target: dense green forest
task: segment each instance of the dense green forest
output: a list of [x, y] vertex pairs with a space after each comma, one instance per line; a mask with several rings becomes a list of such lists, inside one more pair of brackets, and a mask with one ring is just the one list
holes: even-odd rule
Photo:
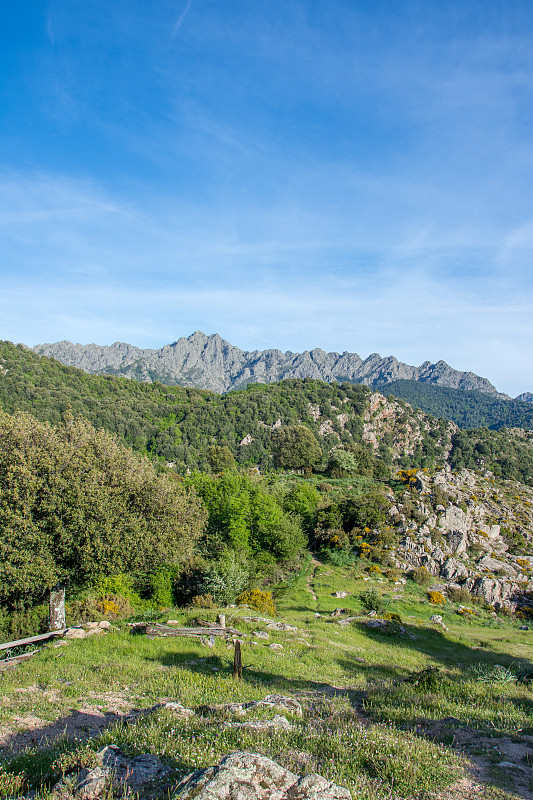
[[517, 427], [533, 429], [533, 403], [516, 400], [504, 400], [484, 393], [478, 390], [461, 390], [413, 380], [399, 380], [381, 386], [378, 391], [404, 399], [414, 407], [434, 416], [450, 419], [462, 428], [477, 428], [482, 426], [495, 430], [505, 427]]
[[[361, 417], [370, 391], [364, 386], [329, 384], [309, 379], [285, 381], [272, 385], [255, 384], [244, 390], [221, 395], [203, 390], [137, 382], [121, 378], [88, 375], [81, 370], [65, 366], [54, 360], [36, 355], [20, 347], [5, 342], [0, 344], [0, 406], [5, 412], [27, 411], [41, 420], [59, 424], [67, 408], [76, 416], [81, 415], [98, 427], [102, 427], [125, 441], [133, 449], [175, 464], [178, 471], [209, 468], [205, 450], [212, 443], [226, 445], [239, 463], [272, 468], [271, 447], [273, 426], [304, 423], [319, 440], [325, 455], [338, 440], [334, 433], [318, 437], [319, 425], [310, 412], [309, 403], [319, 405], [323, 413], [334, 415], [333, 406], [347, 412], [350, 418], [344, 428], [335, 422], [333, 428], [347, 442], [362, 431]], [[254, 440], [241, 446], [246, 436]]]
[[[368, 407], [370, 391], [367, 387], [343, 382], [330, 384], [310, 379], [291, 379], [268, 385], [257, 384], [223, 395], [203, 390], [145, 383], [111, 376], [93, 376], [4, 341], [0, 346], [0, 408], [6, 412], [27, 411], [40, 420], [59, 425], [67, 410], [112, 433], [134, 450], [163, 465], [171, 464], [178, 473], [185, 474], [190, 470], [211, 471], [209, 447], [225, 447], [236, 463], [245, 466], [256, 465], [264, 473], [276, 468], [313, 469], [338, 475], [364, 474], [386, 479], [393, 465], [430, 467], [446, 459], [442, 437], [446, 427], [444, 408], [435, 408], [441, 420], [430, 418], [418, 426], [420, 435], [413, 453], [391, 456], [395, 433], [408, 427], [415, 418], [406, 403], [390, 430], [381, 434], [378, 449], [374, 451], [362, 442], [363, 416]], [[501, 477], [531, 482], [533, 478], [533, 450], [531, 439], [489, 429], [483, 428], [464, 430], [452, 437], [448, 459], [455, 469], [463, 466], [494, 470]], [[406, 381], [386, 387], [412, 388], [452, 404], [453, 398], [465, 396], [474, 414], [478, 401], [481, 408], [525, 407], [532, 419], [533, 409], [529, 403], [499, 401], [478, 392], [465, 392]], [[282, 429], [305, 426], [312, 435], [309, 446], [315, 451], [313, 463], [301, 461], [292, 465], [283, 458], [283, 438], [290, 434]], [[331, 422], [326, 429], [322, 428], [324, 420]], [[316, 456], [317, 447], [322, 453], [321, 459]], [[339, 422], [339, 411], [345, 419]]]

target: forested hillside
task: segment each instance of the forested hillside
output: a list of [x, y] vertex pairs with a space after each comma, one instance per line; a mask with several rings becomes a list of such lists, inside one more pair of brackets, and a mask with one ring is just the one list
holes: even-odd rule
[[328, 383], [311, 379], [291, 379], [268, 385], [258, 384], [223, 395], [203, 390], [145, 383], [122, 378], [92, 375], [30, 352], [22, 347], [5, 342], [0, 345], [0, 406], [5, 412], [27, 411], [38, 419], [58, 425], [67, 410], [114, 434], [135, 450], [184, 474], [189, 470], [211, 470], [208, 448], [213, 445], [227, 447], [237, 464], [258, 466], [262, 472], [281, 466], [291, 467], [275, 460], [280, 444], [278, 432], [288, 426], [302, 425], [309, 430], [322, 454], [313, 466], [325, 470], [357, 471], [385, 479], [393, 465], [429, 467], [450, 463], [457, 469], [462, 466], [493, 470], [503, 477], [530, 483], [533, 479], [533, 451], [531, 435], [492, 431], [485, 428], [459, 432], [453, 423], [415, 411], [401, 399], [386, 401], [363, 385]]
[[499, 429], [503, 427], [512, 427], [533, 428], [533, 404], [522, 399], [506, 400], [475, 389], [469, 390], [456, 389], [414, 380], [399, 380], [383, 385], [378, 389], [385, 394], [404, 399], [413, 406], [435, 416], [444, 417], [453, 421], [461, 428], [475, 428], [483, 426], [493, 429]]

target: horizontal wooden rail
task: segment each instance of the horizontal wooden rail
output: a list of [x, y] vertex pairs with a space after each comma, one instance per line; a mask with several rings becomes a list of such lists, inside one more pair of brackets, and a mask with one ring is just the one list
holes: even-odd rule
[[44, 641], [51, 638], [64, 635], [68, 629], [64, 628], [59, 630], [46, 633], [10, 642], [0, 644], [0, 651], [29, 644], [40, 641]]

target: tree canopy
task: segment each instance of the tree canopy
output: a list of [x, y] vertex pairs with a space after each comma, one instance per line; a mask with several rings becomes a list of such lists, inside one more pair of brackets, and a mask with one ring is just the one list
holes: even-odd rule
[[189, 556], [205, 525], [206, 513], [198, 497], [175, 476], [157, 474], [152, 464], [145, 458], [135, 455], [104, 431], [96, 429], [83, 419], [73, 419], [68, 413], [60, 427], [39, 422], [28, 414], [20, 413], [13, 417], [0, 411], [0, 603], [30, 602], [41, 597], [45, 591], [58, 582], [68, 582], [79, 585], [100, 574], [116, 572], [149, 573], [163, 564], [182, 562]]

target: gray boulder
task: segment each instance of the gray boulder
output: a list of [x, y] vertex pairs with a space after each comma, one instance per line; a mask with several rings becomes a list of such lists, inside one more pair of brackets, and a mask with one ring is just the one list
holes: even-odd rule
[[441, 568], [441, 575], [449, 581], [454, 580], [460, 580], [468, 577], [468, 570], [464, 564], [453, 558], [448, 558]]
[[197, 771], [184, 778], [172, 795], [172, 800], [231, 800], [352, 800], [349, 790], [340, 787], [315, 774], [311, 774], [301, 778], [270, 759], [259, 754], [240, 751], [231, 754], [222, 759], [218, 765]]
[[494, 578], [483, 577], [476, 580], [473, 585], [471, 590], [473, 595], [484, 598], [487, 603], [493, 606], [497, 609], [501, 607], [512, 607], [511, 599], [518, 589], [518, 585], [509, 581], [501, 580]]
[[490, 556], [486, 555], [478, 563], [478, 567], [482, 570], [487, 570], [491, 572], [502, 571], [514, 578], [517, 574], [516, 570], [509, 564], [494, 558]]
[[[468, 536], [466, 531], [456, 530], [448, 532], [447, 536], [447, 544], [450, 551], [458, 555], [460, 555], [467, 552], [468, 542]], [[463, 513], [461, 509], [458, 510]]]
[[451, 505], [440, 518], [438, 523], [440, 528], [447, 531], [458, 531], [463, 533], [467, 533], [470, 527], [470, 515], [462, 509], [460, 507]]
[[149, 785], [167, 778], [170, 774], [168, 770], [157, 757], [147, 754], [129, 758], [115, 745], [110, 745], [105, 747], [96, 754], [97, 766], [91, 769], [83, 768], [76, 773], [65, 777], [55, 785], [53, 795], [57, 798], [76, 798], [76, 800], [94, 800], [103, 796], [104, 791], [111, 786], [125, 794], [140, 793]]

